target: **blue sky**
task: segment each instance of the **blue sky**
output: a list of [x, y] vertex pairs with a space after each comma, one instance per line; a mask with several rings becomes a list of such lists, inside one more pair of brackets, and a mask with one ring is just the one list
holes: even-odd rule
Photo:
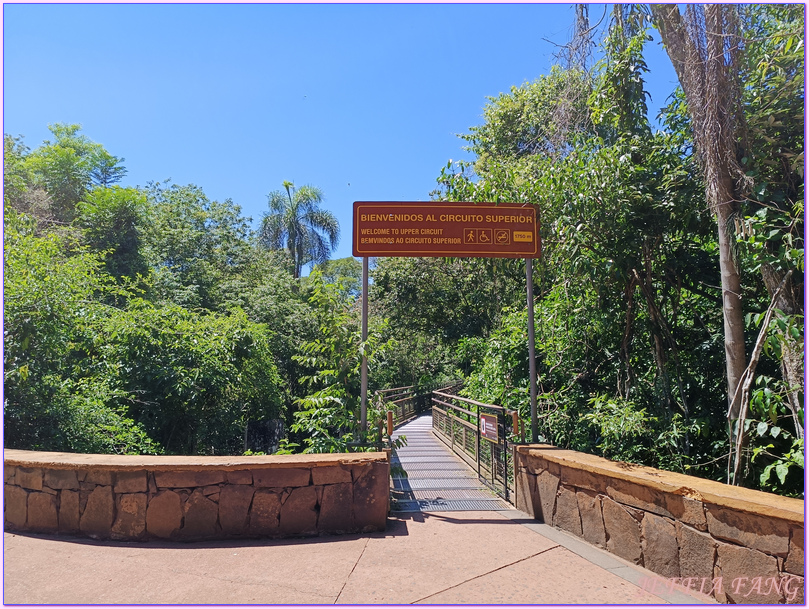
[[[480, 123], [486, 99], [549, 72], [558, 45], [568, 41], [574, 19], [573, 4], [385, 4], [381, 5], [177, 4], [5, 4], [3, 8], [3, 131], [23, 139], [33, 149], [50, 136], [46, 125], [57, 122], [81, 123], [84, 134], [124, 160], [129, 173], [121, 185], [132, 186], [163, 180], [200, 186], [212, 200], [232, 199], [256, 225], [267, 207], [267, 195], [285, 180], [318, 186], [325, 194], [325, 206], [339, 218], [343, 236], [334, 258], [351, 255], [351, 206], [354, 200], [427, 200], [442, 167], [451, 159], [468, 158], [457, 135]], [[648, 86], [655, 115], [677, 83], [675, 73], [657, 40], [647, 46]], [[605, 5], [591, 5], [590, 18], [596, 22]]]

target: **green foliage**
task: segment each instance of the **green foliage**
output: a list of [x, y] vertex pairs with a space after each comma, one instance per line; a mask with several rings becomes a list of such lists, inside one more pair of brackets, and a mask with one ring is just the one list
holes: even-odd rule
[[654, 419], [648, 415], [645, 409], [637, 407], [632, 401], [605, 395], [593, 396], [589, 401], [590, 411], [581, 416], [589, 425], [597, 430], [596, 446], [600, 449], [602, 455], [611, 459], [642, 463], [649, 450], [642, 441], [649, 436], [651, 427], [654, 423]]
[[299, 407], [291, 429], [301, 437], [305, 453], [346, 452], [351, 443], [373, 441], [375, 420], [371, 417], [368, 431], [364, 436], [361, 429], [360, 372], [363, 354], [368, 358], [369, 368], [373, 367], [376, 354], [380, 348], [378, 330], [369, 329], [368, 339], [363, 343], [358, 318], [333, 284], [325, 284], [318, 270], [314, 270], [310, 276], [310, 283], [313, 291], [310, 300], [317, 314], [318, 333], [315, 339], [302, 345], [301, 352], [293, 358], [311, 371], [300, 380], [309, 387], [310, 393], [296, 401]]
[[235, 309], [229, 315], [197, 314], [172, 304], [158, 307], [144, 300], [132, 299], [126, 309], [114, 311], [93, 328], [93, 344], [87, 354], [97, 374], [108, 380], [111, 386], [136, 397], [129, 406], [128, 413], [170, 454], [236, 454], [242, 450], [246, 421], [283, 417], [280, 382], [270, 350], [270, 334], [265, 327], [249, 321], [243, 311]]
[[57, 123], [48, 127], [54, 137], [53, 141], [45, 140], [43, 145], [29, 154], [26, 159], [34, 184], [44, 189], [49, 194], [51, 211], [56, 220], [62, 222], [69, 222], [73, 219], [76, 205], [84, 196], [92, 185], [92, 174], [109, 156], [101, 145], [92, 141], [80, 132], [81, 125]]
[[473, 369], [467, 378], [464, 394], [477, 400], [519, 410], [524, 417], [531, 413], [526, 409], [529, 393], [527, 326], [527, 312], [525, 308], [505, 314], [498, 329], [493, 332], [487, 339], [467, 339], [460, 344]]
[[76, 381], [67, 380], [61, 388], [61, 424], [68, 450], [83, 453], [118, 454], [162, 454], [162, 448], [148, 436], [143, 426], [127, 416], [128, 406], [136, 399], [134, 395], [121, 390], [111, 388], [103, 378], [83, 378]]
[[788, 392], [784, 382], [765, 375], [761, 375], [756, 378], [750, 401], [750, 417], [745, 422], [745, 427], [750, 435], [750, 448], [751, 454], [750, 465], [751, 473], [764, 489], [792, 496], [803, 496], [804, 465], [803, 450], [804, 440], [795, 436], [795, 424], [792, 417], [797, 416], [802, 423], [804, 415], [803, 407], [794, 416], [787, 404]]
[[470, 128], [469, 133], [460, 137], [471, 143], [467, 149], [476, 153], [475, 168], [479, 175], [485, 175], [490, 169], [490, 160], [516, 160], [527, 156], [539, 155], [557, 158], [566, 155], [578, 133], [587, 133], [591, 128], [587, 104], [590, 82], [584, 71], [564, 70], [555, 65], [549, 74], [519, 87], [513, 86], [509, 93], [490, 98], [484, 110], [484, 124]]
[[148, 276], [148, 268], [143, 243], [148, 205], [145, 195], [137, 189], [114, 187], [112, 188], [97, 188], [88, 193], [82, 201], [78, 202], [76, 224], [84, 229], [84, 235], [87, 242], [94, 251], [106, 253], [105, 265], [107, 273], [118, 279], [124, 278], [134, 280], [139, 276]]
[[147, 436], [139, 425], [125, 416], [122, 404], [128, 396], [110, 389], [103, 381], [82, 378], [86, 362], [79, 353], [88, 326], [107, 314], [108, 308], [98, 300], [125, 295], [103, 272], [99, 256], [80, 249], [69, 255], [75, 246], [57, 235], [36, 236], [34, 221], [6, 207], [4, 215], [4, 440], [7, 447], [45, 450], [114, 452], [127, 453], [155, 452], [159, 449]]
[[613, 26], [609, 28], [605, 44], [605, 55], [596, 67], [598, 75], [595, 88], [589, 100], [592, 111], [592, 119], [602, 137], [609, 142], [622, 137], [643, 136], [649, 133], [646, 99], [648, 95], [644, 89], [643, 74], [649, 72], [643, 56], [644, 43], [653, 39], [646, 33], [644, 14], [632, 5], [615, 5]]
[[361, 296], [362, 288], [362, 261], [352, 256], [334, 260], [328, 260], [317, 265], [317, 268], [322, 275], [325, 282], [341, 285], [346, 296], [353, 299]]
[[221, 311], [223, 303], [229, 297], [228, 290], [223, 290], [227, 280], [240, 272], [252, 258], [252, 249], [248, 241], [251, 236], [249, 220], [241, 216], [241, 209], [229, 200], [224, 202], [210, 201], [201, 189], [193, 185], [183, 186], [151, 183], [146, 192], [151, 203], [145, 240], [144, 254], [154, 270], [154, 279], [151, 298], [159, 302], [171, 302], [190, 308], [201, 308]]
[[26, 157], [29, 152], [28, 147], [23, 144], [22, 137], [13, 137], [4, 133], [4, 159], [3, 163], [4, 181], [3, 187], [4, 199], [4, 207], [9, 206], [19, 210], [24, 206], [23, 200], [31, 180], [30, 171], [25, 162]]

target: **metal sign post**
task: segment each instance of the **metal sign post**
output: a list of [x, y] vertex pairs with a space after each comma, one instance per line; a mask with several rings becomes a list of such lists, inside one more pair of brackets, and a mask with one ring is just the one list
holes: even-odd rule
[[533, 295], [533, 268], [532, 259], [526, 257], [526, 283], [527, 289], [528, 329], [529, 364], [530, 386], [531, 442], [536, 444], [538, 440], [537, 409], [537, 386], [535, 352], [534, 300]]
[[[361, 337], [363, 344], [367, 341], [368, 329], [368, 257], [363, 257], [362, 278], [362, 306]], [[363, 433], [367, 430], [367, 400], [368, 378], [368, 366], [367, 357], [363, 348], [362, 362], [361, 367], [361, 429]]]

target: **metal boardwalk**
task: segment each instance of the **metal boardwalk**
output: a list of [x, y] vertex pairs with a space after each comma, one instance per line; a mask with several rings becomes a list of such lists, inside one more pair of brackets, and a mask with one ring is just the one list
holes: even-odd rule
[[393, 482], [391, 510], [401, 512], [466, 511], [498, 511], [512, 509], [510, 505], [490, 491], [478, 478], [477, 473], [456, 456], [432, 433], [432, 414], [424, 414], [404, 425], [394, 432], [393, 437], [406, 436], [407, 445], [394, 451], [391, 457], [391, 470]]

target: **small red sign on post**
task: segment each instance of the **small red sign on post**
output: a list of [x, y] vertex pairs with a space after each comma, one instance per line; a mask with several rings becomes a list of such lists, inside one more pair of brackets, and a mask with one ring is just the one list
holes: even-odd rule
[[353, 255], [359, 257], [409, 256], [414, 257], [471, 257], [538, 258], [541, 252], [535, 206], [511, 203], [416, 202], [354, 202]]
[[499, 442], [497, 415], [481, 414], [479, 415], [480, 421], [480, 425], [481, 437], [496, 443]]

